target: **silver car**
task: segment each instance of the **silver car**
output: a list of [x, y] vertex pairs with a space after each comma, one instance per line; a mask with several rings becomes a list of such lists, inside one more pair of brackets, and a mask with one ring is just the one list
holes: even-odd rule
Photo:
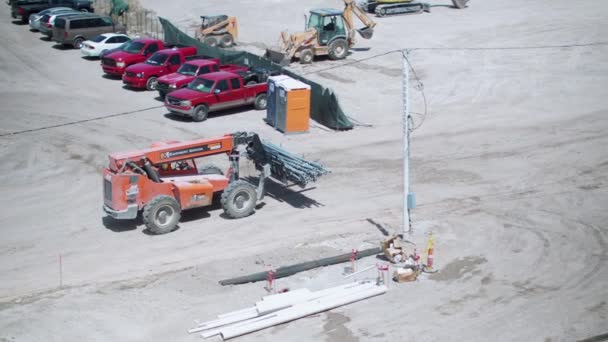
[[46, 14], [50, 14], [50, 15], [62, 12], [69, 11], [73, 11], [73, 9], [68, 7], [56, 7], [52, 8], [49, 8], [37, 13], [31, 14], [29, 18], [29, 25], [31, 30], [34, 31], [38, 31], [39, 29], [40, 22], [40, 18]]

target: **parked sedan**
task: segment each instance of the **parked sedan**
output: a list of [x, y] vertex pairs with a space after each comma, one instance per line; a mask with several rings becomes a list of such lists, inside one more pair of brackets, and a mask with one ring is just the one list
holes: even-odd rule
[[123, 44], [132, 39], [125, 34], [109, 33], [104, 33], [82, 43], [81, 52], [83, 55], [91, 57], [98, 57], [108, 51], [119, 47]]
[[34, 31], [38, 31], [39, 29], [40, 24], [40, 20], [44, 15], [49, 14], [49, 15], [56, 14], [60, 12], [70, 11], [74, 11], [71, 8], [67, 7], [53, 7], [55, 8], [50, 8], [37, 13], [31, 14], [29, 18], [29, 25], [31, 30]]

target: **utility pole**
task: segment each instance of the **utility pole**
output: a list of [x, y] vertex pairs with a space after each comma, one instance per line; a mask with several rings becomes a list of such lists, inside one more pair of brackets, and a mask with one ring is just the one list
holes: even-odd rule
[[403, 172], [404, 176], [403, 209], [403, 237], [406, 238], [406, 233], [410, 235], [412, 234], [412, 228], [410, 214], [410, 209], [413, 205], [414, 199], [413, 194], [410, 194], [410, 171], [409, 167], [410, 155], [410, 138], [409, 93], [409, 63], [407, 59], [409, 52], [405, 49], [403, 52], [403, 134]]

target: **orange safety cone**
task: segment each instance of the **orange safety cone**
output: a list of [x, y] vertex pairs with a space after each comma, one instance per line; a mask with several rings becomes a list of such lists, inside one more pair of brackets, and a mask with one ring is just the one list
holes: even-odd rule
[[434, 256], [433, 258], [434, 250], [434, 237], [432, 231], [429, 235], [429, 239], [427, 243], [426, 249], [427, 253], [427, 260], [424, 269], [425, 272], [433, 272], [433, 262]]

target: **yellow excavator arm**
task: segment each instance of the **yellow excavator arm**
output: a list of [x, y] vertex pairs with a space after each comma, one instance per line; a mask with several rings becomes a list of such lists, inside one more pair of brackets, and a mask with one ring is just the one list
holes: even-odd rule
[[345, 8], [344, 7], [343, 17], [348, 28], [350, 33], [351, 39], [354, 39], [354, 33], [351, 32], [355, 29], [354, 24], [354, 20], [353, 15], [357, 17], [365, 26], [361, 29], [357, 29], [357, 32], [365, 39], [370, 39], [373, 34], [373, 30], [376, 24], [365, 12], [358, 7], [354, 0], [344, 0]]

